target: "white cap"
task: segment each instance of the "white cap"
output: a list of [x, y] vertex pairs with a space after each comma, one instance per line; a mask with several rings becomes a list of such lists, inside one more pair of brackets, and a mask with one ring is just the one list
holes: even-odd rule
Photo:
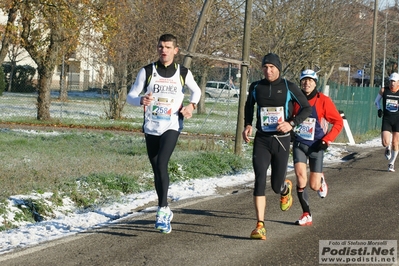
[[304, 79], [305, 78], [309, 78], [314, 79], [315, 83], [316, 82], [318, 81], [318, 77], [315, 71], [311, 70], [312, 69], [308, 69], [303, 71], [302, 71], [300, 75], [300, 80]]
[[399, 79], [399, 74], [395, 72], [391, 74], [389, 78], [390, 82], [392, 79], [394, 81], [398, 81]]

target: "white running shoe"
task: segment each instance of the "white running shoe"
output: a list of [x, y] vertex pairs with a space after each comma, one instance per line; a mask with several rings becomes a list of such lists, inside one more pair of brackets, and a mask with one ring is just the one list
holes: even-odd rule
[[393, 164], [389, 164], [388, 167], [388, 172], [395, 172], [394, 165]]
[[390, 160], [391, 158], [391, 150], [389, 145], [387, 148], [386, 146], [385, 152], [385, 156], [387, 160]]
[[325, 180], [324, 174], [322, 172], [321, 179], [321, 186], [319, 190], [317, 191], [320, 198], [325, 198], [327, 196], [328, 190], [328, 186]]
[[297, 225], [304, 226], [308, 226], [312, 225], [312, 217], [308, 212], [304, 212], [300, 218], [294, 223]]
[[170, 223], [173, 218], [173, 212], [171, 211], [169, 207], [158, 207], [158, 212], [157, 210], [156, 216], [155, 229], [160, 230], [161, 233], [169, 234], [172, 230], [171, 224]]

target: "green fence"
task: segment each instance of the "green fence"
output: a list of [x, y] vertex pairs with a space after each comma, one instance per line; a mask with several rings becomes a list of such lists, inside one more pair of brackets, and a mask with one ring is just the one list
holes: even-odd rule
[[329, 89], [324, 91], [324, 93], [328, 94], [336, 105], [337, 109], [343, 112], [348, 122], [351, 131], [353, 135], [361, 135], [371, 130], [379, 130], [381, 126], [381, 119], [377, 115], [377, 110], [374, 105], [374, 101], [380, 88], [374, 87], [364, 87], [346, 86], [335, 84], [330, 84]]

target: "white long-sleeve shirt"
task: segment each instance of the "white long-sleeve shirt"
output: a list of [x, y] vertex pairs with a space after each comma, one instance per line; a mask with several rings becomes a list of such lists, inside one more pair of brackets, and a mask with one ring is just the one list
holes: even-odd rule
[[[157, 68], [158, 64], [151, 64], [152, 72], [151, 78], [146, 88], [145, 94], [153, 92], [154, 101], [145, 110], [144, 132], [148, 134], [159, 135], [170, 129], [180, 131], [183, 127], [183, 119], [179, 112], [182, 106], [184, 95], [180, 67], [177, 63], [172, 66], [164, 67], [164, 66]], [[147, 66], [139, 71], [135, 82], [132, 86], [127, 96], [127, 103], [136, 106], [140, 106], [141, 97], [140, 95], [144, 88], [147, 82], [146, 69], [148, 72], [150, 66]], [[190, 102], [197, 104], [201, 96], [201, 91], [194, 78], [190, 70], [186, 69], [187, 73], [184, 82], [186, 86], [190, 91]], [[162, 76], [159, 72], [163, 72], [166, 77]]]

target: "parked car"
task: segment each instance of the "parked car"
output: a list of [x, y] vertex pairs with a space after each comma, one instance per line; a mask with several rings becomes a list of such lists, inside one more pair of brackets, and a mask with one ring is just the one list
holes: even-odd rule
[[205, 95], [206, 97], [213, 98], [230, 98], [235, 97], [233, 98], [238, 98], [240, 93], [239, 89], [233, 87], [228, 85], [228, 83], [220, 81], [208, 81], [206, 84]]

